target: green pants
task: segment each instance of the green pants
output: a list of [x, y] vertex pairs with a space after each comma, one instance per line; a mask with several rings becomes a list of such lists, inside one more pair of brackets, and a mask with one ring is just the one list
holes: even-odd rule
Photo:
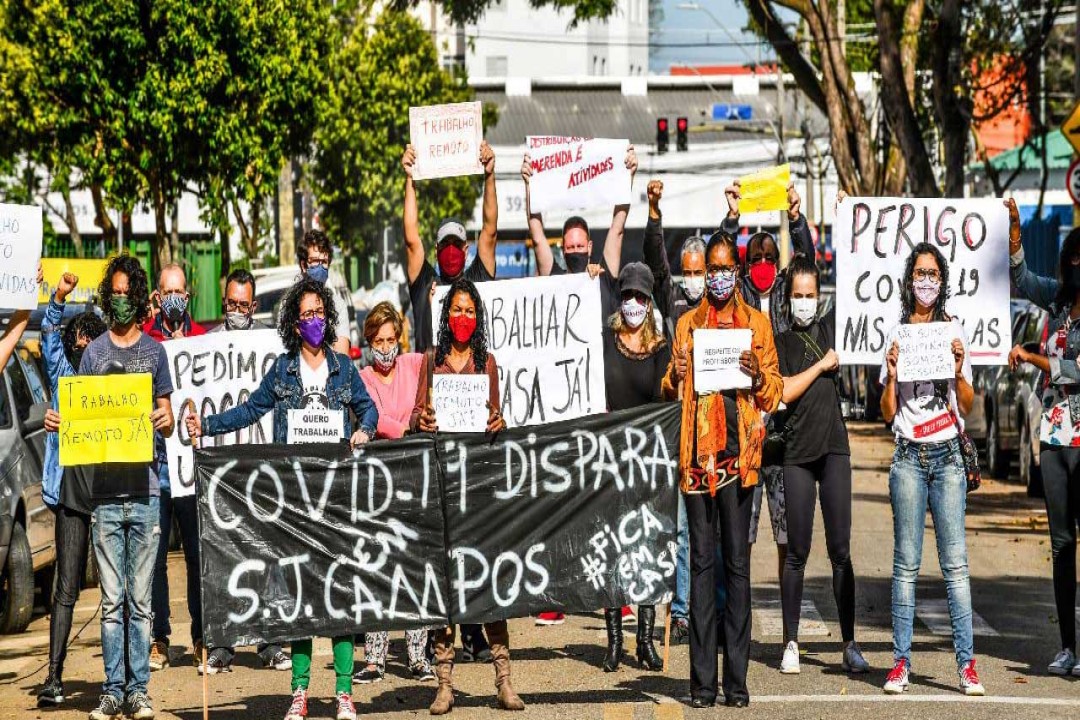
[[[335, 688], [335, 693], [351, 693], [353, 668], [354, 668], [354, 635], [333, 637], [333, 654], [336, 679]], [[309, 688], [312, 657], [312, 639], [296, 640], [291, 643], [292, 657], [292, 692], [299, 688], [305, 689]]]

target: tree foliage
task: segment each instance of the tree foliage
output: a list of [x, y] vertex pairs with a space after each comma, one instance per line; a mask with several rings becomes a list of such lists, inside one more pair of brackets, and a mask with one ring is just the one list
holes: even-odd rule
[[[470, 101], [475, 97], [462, 75], [441, 69], [433, 40], [416, 19], [407, 13], [386, 10], [371, 27], [359, 24], [352, 28], [331, 65], [330, 90], [315, 138], [315, 152], [310, 171], [323, 225], [334, 240], [359, 252], [381, 236], [386, 227], [400, 224], [404, 177], [399, 161], [409, 138], [409, 107]], [[431, 234], [442, 217], [471, 215], [482, 186], [481, 176], [425, 181], [418, 185], [421, 231]], [[491, 127], [496, 119], [494, 109], [485, 107], [484, 127]]]

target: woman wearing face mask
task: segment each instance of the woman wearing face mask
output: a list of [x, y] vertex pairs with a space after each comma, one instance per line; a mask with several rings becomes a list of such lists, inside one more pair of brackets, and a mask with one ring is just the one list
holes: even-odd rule
[[1080, 501], [1080, 371], [1076, 358], [1080, 357], [1080, 248], [1080, 228], [1068, 233], [1060, 251], [1058, 277], [1050, 278], [1037, 276], [1027, 268], [1021, 241], [1020, 217], [1014, 200], [1006, 201], [1010, 215], [1010, 261], [1012, 281], [1019, 294], [1048, 312], [1047, 335], [1040, 353], [1031, 352], [1019, 346], [1013, 348], [1009, 357], [1010, 366], [1015, 369], [1022, 362], [1040, 368], [1049, 379], [1042, 392], [1043, 413], [1040, 425], [1041, 456], [1040, 461], [1053, 560], [1052, 573], [1061, 649], [1048, 667], [1049, 674], [1080, 676], [1080, 665], [1076, 653], [1076, 600], [1077, 582], [1076, 565], [1077, 521], [1075, 508]]
[[[739, 280], [738, 252], [735, 237], [720, 231], [711, 237], [706, 249], [706, 301], [682, 317], [677, 325], [670, 366], [663, 380], [663, 397], [682, 402], [680, 461], [681, 488], [685, 500], [690, 536], [690, 606], [691, 706], [697, 708], [711, 707], [717, 698], [717, 624], [715, 599], [715, 543], [720, 541], [728, 586], [724, 619], [724, 661], [723, 688], [726, 705], [741, 708], [750, 703], [746, 681], [749, 659], [751, 618], [749, 564], [749, 528], [754, 489], [758, 482], [764, 436], [763, 412], [774, 412], [783, 393], [769, 317], [747, 305], [736, 288]], [[698, 394], [692, 371], [694, 331], [700, 329], [750, 329], [752, 347], [740, 355], [740, 368], [750, 379], [750, 389]]]
[[[661, 400], [661, 383], [670, 360], [670, 347], [656, 328], [652, 296], [654, 276], [645, 264], [637, 262], [624, 266], [619, 277], [621, 300], [620, 311], [612, 316], [604, 330], [605, 387], [609, 411], [625, 410]], [[653, 643], [653, 632], [655, 621], [655, 606], [643, 605], [638, 610], [636, 657], [645, 669], [656, 671], [663, 667]], [[607, 608], [605, 612], [608, 646], [602, 667], [606, 673], [618, 670], [623, 650], [622, 608]]]
[[[408, 431], [410, 418], [416, 399], [420, 368], [424, 355], [419, 353], [399, 354], [404, 323], [401, 315], [390, 302], [381, 302], [368, 313], [364, 326], [364, 336], [371, 351], [373, 363], [360, 371], [360, 375], [379, 412], [379, 418], [376, 434], [376, 439], [389, 439], [400, 438]], [[366, 666], [354, 675], [354, 682], [364, 684], [379, 682], [383, 679], [389, 642], [389, 632], [366, 632], [365, 639], [365, 652]], [[421, 629], [406, 631], [409, 668], [414, 679], [422, 681], [433, 680], [434, 676], [425, 652], [429, 631]]]
[[781, 673], [796, 674], [800, 672], [798, 640], [805, 565], [811, 549], [815, 509], [819, 489], [829, 558], [832, 565], [833, 587], [844, 645], [841, 667], [845, 672], [864, 673], [870, 669], [854, 639], [855, 580], [849, 552], [851, 521], [851, 470], [848, 437], [840, 407], [836, 373], [840, 365], [835, 348], [835, 311], [819, 318], [818, 309], [820, 286], [819, 270], [812, 259], [797, 254], [787, 269], [788, 282], [785, 303], [790, 309], [792, 328], [777, 337], [777, 351], [783, 382], [783, 401], [787, 407], [785, 427], [785, 484], [788, 550], [781, 584], [786, 633]]
[[933, 322], [950, 323], [955, 375], [949, 380], [899, 382], [896, 375], [900, 353], [896, 326], [889, 332], [880, 377], [883, 386], [881, 408], [884, 421], [892, 424], [896, 437], [896, 448], [890, 470], [890, 498], [894, 519], [894, 554], [892, 588], [894, 662], [883, 691], [898, 695], [907, 689], [911, 664], [911, 646], [915, 609], [915, 589], [921, 563], [926, 511], [929, 505], [935, 529], [939, 563], [945, 580], [960, 687], [968, 696], [986, 693], [976, 671], [973, 646], [971, 597], [965, 531], [967, 479], [959, 437], [963, 417], [971, 408], [974, 398], [965, 332], [960, 322], [945, 311], [950, 278], [946, 261], [938, 249], [927, 243], [916, 244], [907, 260], [902, 278], [900, 325]]
[[[221, 435], [252, 425], [268, 412], [273, 412], [274, 443], [288, 442], [288, 410], [316, 407], [342, 412], [344, 436], [355, 449], [375, 437], [380, 415], [357, 371], [347, 356], [334, 352], [336, 313], [330, 291], [325, 285], [309, 278], [303, 278], [290, 288], [282, 302], [278, 331], [286, 350], [285, 354], [278, 356], [259, 386], [248, 400], [225, 412], [202, 419], [195, 412], [187, 417], [187, 428], [193, 440], [202, 435]], [[338, 720], [356, 720], [356, 711], [351, 699], [354, 643], [352, 634], [333, 638], [333, 651]], [[284, 720], [301, 720], [306, 717], [312, 654], [311, 638], [292, 642], [292, 699]], [[352, 416], [356, 417], [359, 427], [354, 432]]]
[[[485, 329], [484, 308], [474, 282], [466, 279], [458, 279], [452, 283], [443, 301], [435, 347], [424, 353], [410, 424], [412, 432], [438, 432], [438, 427], [434, 411], [430, 403], [429, 388], [433, 374], [487, 374], [489, 381], [489, 416], [487, 432], [493, 434], [505, 428], [506, 424], [500, 412], [498, 369], [494, 356], [489, 352]], [[505, 620], [483, 624], [489, 642], [496, 675], [497, 704], [503, 710], [523, 710], [525, 706], [511, 685], [508, 625]], [[429, 709], [432, 715], [442, 715], [451, 711], [454, 704], [452, 681], [455, 627], [451, 626], [432, 632], [435, 643], [436, 673], [439, 685], [436, 697]]]

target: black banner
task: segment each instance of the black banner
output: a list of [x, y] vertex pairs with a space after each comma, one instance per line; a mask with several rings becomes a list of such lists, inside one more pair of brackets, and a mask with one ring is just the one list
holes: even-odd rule
[[339, 445], [219, 447], [196, 452], [200, 525], [204, 633], [210, 645], [247, 645], [259, 642], [520, 617], [546, 610], [585, 612], [607, 607], [660, 602], [674, 588], [680, 406], [669, 404], [589, 417], [574, 422], [507, 430], [494, 439], [470, 434], [423, 436], [372, 443], [355, 455]]

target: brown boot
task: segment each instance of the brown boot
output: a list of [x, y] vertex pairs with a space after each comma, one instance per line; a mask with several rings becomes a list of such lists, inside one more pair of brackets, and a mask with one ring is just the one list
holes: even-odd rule
[[485, 624], [496, 674], [497, 704], [502, 710], [521, 711], [526, 707], [523, 702], [513, 689], [510, 679], [510, 662], [508, 629], [505, 621]]
[[450, 627], [432, 631], [435, 638], [434, 648], [435, 652], [435, 670], [438, 681], [438, 687], [436, 696], [429, 709], [431, 715], [445, 715], [453, 709], [454, 699], [452, 683], [452, 675], [454, 655], [454, 626]]

